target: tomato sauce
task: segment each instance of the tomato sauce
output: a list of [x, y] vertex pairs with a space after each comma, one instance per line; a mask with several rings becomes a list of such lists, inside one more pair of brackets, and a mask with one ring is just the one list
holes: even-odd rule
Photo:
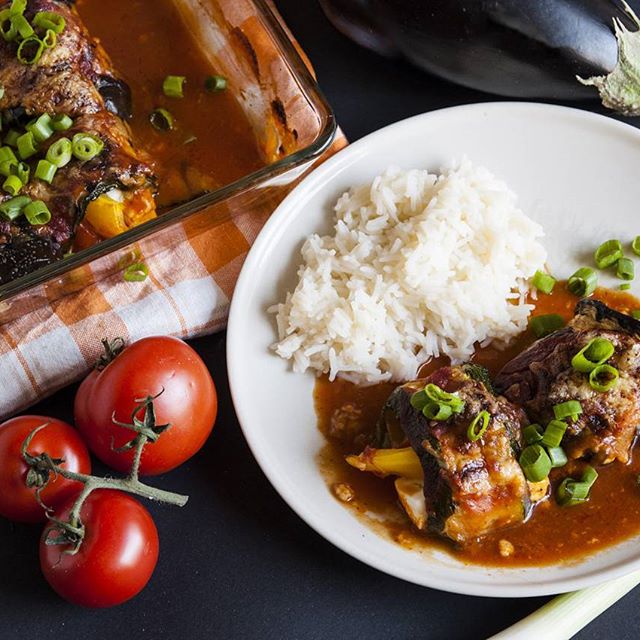
[[[533, 566], [576, 560], [640, 533], [640, 487], [637, 480], [640, 472], [640, 455], [626, 465], [617, 462], [598, 468], [599, 477], [592, 489], [588, 503], [572, 507], [559, 507], [552, 496], [537, 506], [527, 522], [486, 536], [463, 546], [419, 532], [412, 525], [398, 502], [392, 478], [381, 479], [350, 467], [344, 460], [345, 454], [361, 452], [361, 435], [374, 429], [384, 403], [395, 386], [389, 383], [367, 387], [360, 387], [341, 380], [330, 382], [325, 376], [316, 382], [314, 396], [319, 428], [328, 441], [318, 456], [318, 461], [329, 486], [340, 496], [340, 487], [349, 486], [351, 500], [343, 503], [382, 535], [387, 536], [404, 546], [420, 551], [437, 548], [446, 550], [461, 561], [492, 566]], [[527, 331], [503, 351], [490, 347], [477, 350], [473, 361], [485, 366], [493, 376], [512, 358], [536, 339]], [[572, 317], [577, 298], [569, 293], [563, 283], [558, 283], [551, 295], [539, 295], [533, 315], [557, 313], [567, 321]], [[599, 288], [593, 297], [620, 311], [628, 313], [640, 307], [640, 302], [630, 294]], [[335, 437], [335, 416], [346, 404], [356, 417], [360, 429], [351, 442]], [[551, 475], [552, 487], [569, 474], [579, 475], [581, 462], [571, 462], [564, 467], [553, 471]], [[426, 364], [419, 373], [422, 377], [449, 362], [442, 358]], [[500, 552], [500, 543], [504, 539], [513, 545], [513, 553], [504, 557]]]
[[[159, 183], [158, 205], [161, 207], [185, 200], [199, 193], [225, 185], [263, 166], [256, 139], [248, 120], [230, 91], [206, 92], [204, 85], [206, 77], [215, 73], [182, 22], [173, 0], [94, 0], [77, 0], [77, 9], [92, 36], [100, 42], [110, 57], [117, 72], [130, 86], [133, 98], [133, 117], [130, 123], [135, 145], [150, 154]], [[167, 109], [174, 116], [175, 126], [172, 131], [159, 132], [150, 125], [149, 116], [158, 106]], [[167, 75], [178, 75], [187, 77], [183, 99], [165, 97], [162, 90], [162, 82]]]

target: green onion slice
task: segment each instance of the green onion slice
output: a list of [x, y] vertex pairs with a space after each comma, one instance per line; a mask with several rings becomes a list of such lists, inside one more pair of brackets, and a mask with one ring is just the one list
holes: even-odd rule
[[157, 108], [150, 114], [149, 118], [150, 122], [154, 128], [160, 131], [168, 131], [174, 129], [174, 119], [171, 113], [167, 110], [163, 108]]
[[599, 392], [605, 392], [615, 387], [619, 378], [619, 373], [616, 368], [607, 364], [601, 364], [592, 370], [589, 376], [589, 385], [595, 390]]
[[124, 280], [130, 282], [139, 282], [143, 281], [148, 277], [149, 273], [148, 267], [142, 262], [138, 262], [131, 265], [127, 267], [124, 271]]
[[640, 320], [640, 309], [635, 309], [631, 311], [631, 316], [635, 319], [636, 319]]
[[589, 491], [599, 476], [597, 472], [592, 466], [587, 466], [584, 471], [581, 480], [578, 481], [570, 477], [564, 479], [559, 486], [556, 495], [558, 503], [562, 506], [572, 506], [586, 501], [589, 497]]
[[559, 447], [566, 431], [567, 425], [564, 421], [558, 420], [553, 420], [548, 423], [542, 438], [542, 444], [549, 448]]
[[444, 421], [450, 418], [453, 412], [452, 408], [448, 405], [433, 402], [429, 402], [423, 407], [422, 411], [423, 415], [429, 420]]
[[529, 327], [536, 338], [541, 338], [554, 332], [563, 327], [565, 323], [561, 316], [557, 314], [546, 314], [532, 317], [529, 322]]
[[209, 92], [216, 92], [223, 91], [227, 86], [227, 82], [226, 78], [220, 75], [210, 75], [205, 80], [205, 89]]
[[619, 259], [623, 257], [623, 252], [621, 242], [615, 238], [602, 243], [595, 252], [594, 258], [597, 268], [604, 269], [615, 264]]
[[180, 98], [184, 97], [183, 88], [186, 81], [186, 76], [181, 76], [169, 75], [165, 77], [162, 87], [165, 96], [175, 98]]
[[550, 294], [553, 290], [556, 283], [556, 279], [549, 274], [539, 270], [537, 270], [532, 280], [532, 283], [535, 288], [545, 294]]
[[19, 62], [25, 65], [32, 65], [37, 63], [40, 59], [44, 50], [44, 43], [37, 36], [31, 36], [20, 43], [17, 52], [17, 58]]
[[51, 184], [57, 170], [57, 166], [45, 159], [42, 159], [38, 161], [35, 172], [35, 177], [48, 183]]
[[619, 290], [624, 291], [630, 290], [631, 286], [629, 283], [624, 283], [619, 285]]
[[626, 280], [633, 280], [635, 273], [635, 269], [633, 260], [629, 258], [619, 258], [617, 265], [616, 274], [618, 278]]
[[421, 411], [424, 407], [429, 401], [423, 388], [422, 390], [416, 392], [412, 395], [410, 399], [410, 403], [415, 410]]
[[35, 226], [47, 224], [51, 219], [51, 214], [46, 204], [40, 200], [35, 200], [26, 205], [23, 210], [24, 215], [30, 224]]
[[0, 33], [5, 41], [10, 42], [16, 39], [17, 35], [17, 30], [11, 18], [11, 14], [10, 9], [6, 9], [0, 12]]
[[20, 136], [19, 136], [16, 143], [19, 157], [24, 160], [32, 156], [37, 153], [38, 147], [31, 131], [28, 131]]
[[15, 15], [11, 16], [11, 21], [15, 27], [19, 38], [22, 39], [26, 39], [34, 34], [34, 30], [25, 17], [20, 14]]
[[539, 482], [547, 477], [551, 469], [551, 461], [548, 455], [544, 449], [540, 444], [533, 444], [526, 447], [520, 455], [519, 462], [525, 476], [530, 482]]
[[72, 157], [72, 143], [68, 138], [62, 137], [49, 146], [46, 155], [46, 160], [58, 168], [65, 166], [69, 163]]
[[20, 132], [14, 129], [10, 129], [7, 133], [4, 138], [4, 143], [9, 146], [17, 148], [17, 141], [20, 136]]
[[523, 430], [523, 435], [524, 441], [527, 445], [536, 443], [541, 441], [543, 437], [542, 429], [540, 425], [535, 423], [526, 426]]
[[596, 337], [589, 341], [578, 353], [574, 355], [571, 361], [572, 367], [576, 370], [583, 373], [589, 373], [599, 365], [604, 364], [614, 353], [615, 349], [613, 343], [606, 338]]
[[575, 272], [569, 279], [567, 285], [568, 288], [571, 293], [579, 297], [586, 297], [592, 294], [595, 290], [597, 286], [597, 275], [593, 269], [586, 267], [582, 267]]
[[22, 181], [15, 175], [9, 175], [3, 183], [2, 188], [5, 192], [10, 194], [12, 196], [17, 196], [20, 192], [23, 186]]
[[28, 196], [18, 196], [0, 203], [0, 216], [10, 221], [15, 219], [20, 216], [24, 207], [32, 201]]
[[454, 413], [460, 413], [463, 411], [465, 402], [455, 394], [446, 392], [437, 385], [431, 383], [426, 385], [425, 389], [425, 393], [428, 399], [438, 404], [449, 405]]
[[2, 162], [9, 161], [13, 163], [13, 164], [17, 164], [18, 161], [11, 147], [7, 146], [2, 146], [0, 149], [0, 163]]
[[57, 41], [57, 36], [56, 32], [51, 29], [47, 29], [45, 35], [42, 39], [45, 48], [52, 48], [56, 45]]
[[558, 468], [564, 466], [568, 461], [566, 454], [562, 448], [563, 447], [557, 446], [559, 447], [549, 447], [547, 450], [551, 463], [552, 468]]
[[636, 236], [632, 242], [631, 246], [632, 250], [636, 255], [640, 256], [640, 236]]
[[68, 115], [64, 114], [59, 114], [54, 116], [51, 120], [51, 124], [52, 128], [56, 131], [64, 131], [69, 129], [73, 125], [73, 121]]
[[21, 15], [25, 12], [27, 5], [27, 0], [12, 0], [11, 7], [10, 5], [9, 11], [11, 15]]
[[30, 173], [30, 169], [28, 164], [24, 162], [20, 162], [12, 166], [12, 173], [18, 177], [21, 181], [24, 186], [29, 182]]
[[582, 412], [582, 408], [580, 402], [575, 400], [571, 400], [554, 405], [553, 408], [554, 415], [556, 420], [561, 420], [568, 418], [575, 421]]
[[53, 135], [54, 130], [51, 124], [52, 118], [46, 113], [44, 113], [30, 123], [25, 126], [26, 130], [31, 132], [36, 142], [40, 143], [45, 141]]
[[467, 430], [467, 437], [469, 441], [474, 442], [480, 439], [486, 431], [488, 427], [490, 419], [490, 415], [487, 410], [482, 410], [470, 423]]
[[86, 133], [77, 133], [73, 136], [72, 143], [72, 153], [78, 160], [87, 161], [92, 159], [101, 153], [104, 147], [104, 143], [99, 137]]
[[52, 30], [54, 33], [59, 34], [63, 31], [66, 25], [66, 21], [64, 17], [58, 13], [46, 11], [37, 12], [32, 22], [34, 28], [44, 30], [42, 31]]
[[0, 174], [6, 177], [14, 174], [13, 168], [17, 166], [17, 162], [7, 161], [2, 161], [0, 164]]

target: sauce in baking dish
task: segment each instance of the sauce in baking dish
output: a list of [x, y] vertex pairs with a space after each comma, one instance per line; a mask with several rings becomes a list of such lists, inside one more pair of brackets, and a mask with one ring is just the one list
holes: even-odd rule
[[[333, 493], [376, 530], [403, 545], [417, 550], [435, 548], [444, 549], [463, 561], [476, 564], [500, 566], [525, 566], [551, 564], [560, 561], [575, 560], [640, 533], [640, 487], [637, 480], [640, 470], [640, 456], [636, 455], [630, 464], [624, 465], [618, 462], [598, 467], [599, 478], [592, 488], [589, 501], [575, 507], [559, 507], [552, 497], [537, 506], [532, 515], [526, 522], [488, 535], [463, 546], [425, 534], [414, 528], [398, 501], [392, 478], [382, 479], [355, 469], [345, 462], [344, 455], [361, 452], [364, 437], [374, 429], [386, 399], [397, 385], [386, 383], [361, 388], [340, 379], [330, 383], [325, 376], [316, 381], [314, 396], [319, 428], [328, 440], [319, 455], [319, 464]], [[508, 361], [534, 341], [530, 333], [526, 332], [503, 352], [491, 347], [477, 350], [473, 361], [486, 367], [492, 376]], [[536, 303], [535, 314], [558, 313], [567, 321], [572, 317], [577, 298], [567, 292], [566, 287], [557, 285], [552, 295], [540, 295]], [[626, 313], [640, 307], [640, 301], [626, 293], [599, 288], [593, 296], [613, 308]], [[346, 438], [344, 428], [338, 435], [334, 415], [348, 404], [358, 417], [353, 422]], [[571, 461], [563, 468], [553, 470], [550, 477], [553, 486], [556, 478], [580, 473], [581, 461]], [[448, 362], [434, 360], [422, 368], [421, 378]]]

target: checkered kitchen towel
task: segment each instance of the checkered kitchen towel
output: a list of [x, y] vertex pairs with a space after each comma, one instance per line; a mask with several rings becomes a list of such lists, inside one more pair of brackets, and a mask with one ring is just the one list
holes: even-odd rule
[[[95, 362], [102, 349], [100, 339], [120, 336], [131, 342], [145, 336], [163, 334], [186, 338], [211, 333], [224, 327], [233, 290], [241, 267], [249, 248], [271, 212], [258, 203], [255, 210], [246, 211], [202, 233], [194, 233], [187, 223], [174, 226], [179, 242], [170, 249], [145, 258], [150, 276], [143, 282], [125, 282], [121, 271], [87, 286], [78, 292], [47, 303], [19, 318], [0, 325], [0, 420], [29, 406], [39, 399], [81, 378]], [[326, 156], [345, 145], [344, 137], [339, 136]], [[284, 187], [276, 203], [288, 191]]]

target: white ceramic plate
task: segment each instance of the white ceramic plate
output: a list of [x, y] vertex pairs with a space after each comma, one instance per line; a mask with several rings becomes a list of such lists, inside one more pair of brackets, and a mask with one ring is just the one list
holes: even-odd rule
[[640, 568], [640, 548], [637, 538], [576, 563], [537, 568], [498, 569], [467, 565], [440, 551], [418, 553], [405, 549], [371, 530], [332, 496], [314, 460], [324, 441], [317, 429], [312, 397], [314, 376], [291, 373], [288, 363], [275, 356], [268, 347], [276, 339], [274, 319], [265, 310], [295, 286], [300, 247], [307, 234], [330, 229], [334, 201], [350, 186], [368, 181], [392, 163], [405, 168], [425, 167], [434, 170], [463, 155], [490, 168], [517, 192], [521, 208], [545, 227], [551, 272], [566, 277], [591, 258], [594, 247], [609, 237], [628, 239], [640, 233], [640, 131], [612, 119], [563, 107], [523, 103], [492, 103], [457, 107], [429, 113], [391, 125], [352, 144], [313, 172], [283, 201], [261, 232], [244, 265], [232, 302], [228, 334], [228, 369], [234, 404], [246, 438], [263, 471], [288, 504], [315, 530], [347, 553], [387, 573], [418, 584], [464, 594], [511, 597], [547, 595], [586, 587]]

